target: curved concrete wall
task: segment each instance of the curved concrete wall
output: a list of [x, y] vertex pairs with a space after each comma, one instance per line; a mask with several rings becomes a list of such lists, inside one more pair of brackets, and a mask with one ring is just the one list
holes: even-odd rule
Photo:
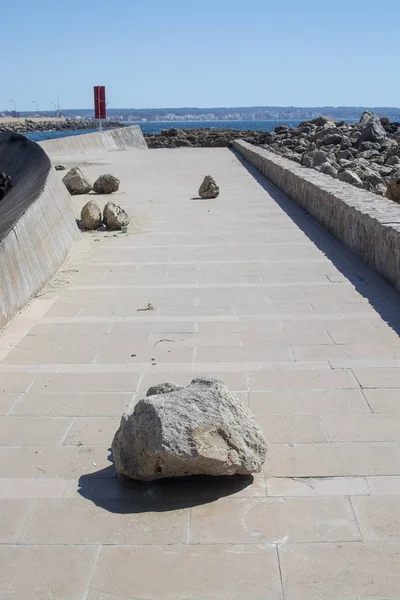
[[0, 172], [5, 172], [12, 176], [13, 186], [9, 193], [0, 202], [0, 327], [10, 320], [47, 283], [66, 258], [79, 234], [69, 193], [56, 176], [47, 155], [39, 145], [16, 133], [5, 132], [0, 134]]
[[279, 156], [259, 147], [238, 140], [234, 142], [234, 149], [253, 165], [260, 172], [308, 212], [327, 229], [357, 254], [373, 269], [400, 291], [400, 206], [392, 201], [355, 187], [314, 170], [303, 167], [294, 162]]
[[51, 158], [60, 156], [89, 153], [99, 153], [124, 150], [137, 148], [142, 149], [147, 149], [147, 145], [140, 127], [138, 126], [130, 126], [100, 132], [68, 136], [40, 142], [41, 146]]

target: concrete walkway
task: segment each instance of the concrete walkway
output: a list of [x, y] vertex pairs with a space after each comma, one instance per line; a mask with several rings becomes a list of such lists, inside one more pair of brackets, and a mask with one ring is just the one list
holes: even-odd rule
[[[121, 178], [121, 190], [114, 199], [129, 208], [134, 222], [128, 234], [85, 233], [67, 264], [52, 283], [0, 336], [0, 600], [269, 600], [398, 599], [400, 595], [400, 323], [399, 296], [274, 187], [251, 171], [228, 150], [184, 149], [122, 152], [91, 160], [81, 168], [92, 178], [109, 170]], [[160, 482], [150, 486], [116, 480], [108, 449], [122, 413], [155, 383], [170, 380], [184, 384], [198, 374], [218, 376], [251, 407], [264, 430], [270, 448], [263, 473], [250, 480]], [[214, 175], [222, 190], [219, 200], [203, 201], [193, 198], [206, 172]]]

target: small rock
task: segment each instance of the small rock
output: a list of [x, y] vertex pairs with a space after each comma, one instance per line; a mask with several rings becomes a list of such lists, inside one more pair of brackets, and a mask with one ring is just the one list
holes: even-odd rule
[[111, 174], [104, 174], [99, 177], [93, 184], [93, 189], [96, 193], [101, 194], [110, 194], [114, 192], [118, 191], [120, 182], [121, 181]]
[[217, 198], [219, 194], [219, 188], [216, 183], [212, 176], [207, 175], [204, 179], [199, 189], [199, 196], [204, 199], [210, 199]]
[[342, 181], [361, 188], [363, 187], [363, 183], [359, 176], [351, 170], [345, 169], [346, 170], [340, 172], [337, 177], [338, 179]]
[[83, 206], [81, 213], [81, 222], [82, 226], [89, 230], [93, 230], [98, 229], [101, 225], [102, 219], [101, 210], [97, 203], [93, 201], [89, 201]]
[[60, 171], [60, 170], [64, 170], [66, 169], [65, 165], [61, 164], [58, 164], [54, 166], [55, 170]]
[[400, 178], [394, 178], [389, 181], [386, 193], [386, 196], [391, 200], [395, 202], [400, 204]]
[[71, 168], [62, 180], [67, 188], [71, 195], [80, 195], [89, 193], [92, 189], [92, 185], [90, 181], [86, 178], [82, 172], [79, 167]]
[[126, 210], [120, 206], [112, 202], [107, 202], [104, 208], [103, 215], [103, 221], [108, 230], [120, 230], [121, 226], [128, 225], [130, 221], [130, 218]]
[[202, 378], [193, 380], [190, 385], [167, 392], [149, 396], [139, 402], [130, 413], [124, 415], [112, 444], [113, 457], [118, 475], [146, 481], [169, 477], [179, 477], [199, 474], [216, 476], [245, 475], [260, 471], [266, 457], [266, 441], [249, 408], [241, 403], [235, 395], [219, 380]]

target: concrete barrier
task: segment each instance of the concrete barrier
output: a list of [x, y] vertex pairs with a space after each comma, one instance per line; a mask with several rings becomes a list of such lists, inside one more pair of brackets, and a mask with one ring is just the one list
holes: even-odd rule
[[374, 194], [357, 188], [314, 170], [303, 167], [294, 162], [248, 143], [237, 140], [233, 145], [234, 149], [256, 168], [261, 173], [309, 213], [328, 230], [359, 256], [373, 269], [400, 291], [400, 205]]
[[31, 300], [34, 295], [47, 283], [62, 264], [79, 235], [70, 196], [64, 185], [58, 179], [52, 168], [49, 158], [39, 145], [16, 133], [5, 132], [0, 134], [0, 172], [5, 172], [11, 176], [13, 183], [12, 189], [0, 202], [0, 327], [8, 321]]
[[147, 149], [147, 145], [140, 127], [138, 126], [130, 126], [116, 129], [106, 130], [100, 132], [67, 136], [44, 141], [40, 142], [40, 145], [52, 159], [56, 157], [87, 153], [98, 154], [106, 152], [118, 151], [132, 149], [136, 148], [141, 149]]

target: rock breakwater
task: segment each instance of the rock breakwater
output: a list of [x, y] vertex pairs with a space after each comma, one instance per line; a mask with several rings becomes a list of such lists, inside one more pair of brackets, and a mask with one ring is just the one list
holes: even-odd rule
[[304, 121], [294, 128], [283, 125], [276, 127], [274, 131], [269, 133], [267, 141], [262, 146], [275, 153], [307, 167], [312, 168], [355, 186], [389, 198], [400, 203], [400, 197], [393, 197], [393, 180], [400, 179], [400, 123], [393, 123], [386, 117], [380, 118], [372, 112], [364, 112], [359, 122], [354, 124], [334, 121], [328, 117], [319, 117], [311, 121]]
[[194, 129], [189, 129], [185, 130], [173, 128], [173, 129], [164, 130], [156, 134], [144, 134], [147, 144], [149, 148], [167, 148], [190, 147], [228, 147], [236, 139], [241, 139], [247, 142], [257, 145], [262, 145], [268, 143], [269, 137], [269, 132], [257, 131], [244, 131], [228, 129], [214, 129], [210, 128]]
[[[0, 118], [0, 131], [10, 131], [23, 134], [28, 133], [60, 131], [92, 130], [99, 127], [98, 121], [86, 119], [85, 120], [69, 119], [61, 119], [53, 120], [49, 119], [35, 120], [28, 119], [2, 122]], [[105, 129], [111, 129], [118, 128], [122, 126], [120, 122], [108, 121], [103, 121], [101, 126]]]

